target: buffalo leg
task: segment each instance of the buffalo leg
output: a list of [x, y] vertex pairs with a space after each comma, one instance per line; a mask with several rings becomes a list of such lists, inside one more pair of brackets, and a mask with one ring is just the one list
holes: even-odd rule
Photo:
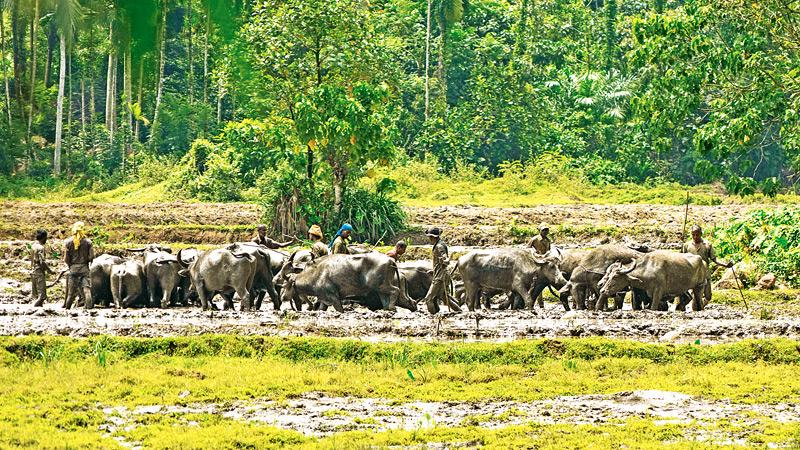
[[694, 311], [699, 311], [703, 310], [705, 305], [703, 299], [703, 295], [704, 287], [697, 287], [693, 289], [693, 302], [692, 307]]
[[615, 310], [621, 310], [623, 309], [624, 301], [626, 294], [626, 292], [616, 293], [614, 300], [615, 302]]
[[235, 291], [240, 298], [240, 311], [252, 311], [251, 293], [245, 287], [241, 287]]
[[202, 282], [195, 281], [196, 290], [201, 303], [202, 310], [209, 310], [209, 302], [210, 298], [209, 297], [210, 293], [206, 289]]

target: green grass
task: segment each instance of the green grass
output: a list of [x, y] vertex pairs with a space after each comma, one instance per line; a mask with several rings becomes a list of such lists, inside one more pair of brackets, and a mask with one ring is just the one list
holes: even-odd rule
[[800, 196], [792, 194], [782, 194], [772, 199], [759, 194], [746, 197], [729, 196], [720, 185], [686, 186], [670, 182], [624, 183], [613, 185], [594, 185], [582, 179], [569, 168], [529, 166], [517, 171], [510, 171], [498, 177], [489, 177], [468, 166], [458, 167], [456, 171], [449, 175], [440, 174], [431, 163], [410, 162], [405, 165], [373, 172], [364, 181], [368, 184], [386, 177], [394, 178], [398, 183], [397, 197], [403, 205], [421, 207], [456, 205], [470, 205], [490, 207], [521, 207], [548, 204], [653, 204], [680, 205], [685, 203], [687, 190], [693, 204], [710, 205], [733, 203], [800, 203]]
[[[0, 416], [5, 424], [0, 429], [0, 446], [37, 448], [117, 446], [97, 428], [106, 421], [101, 406], [174, 405], [209, 402], [220, 403], [249, 398], [288, 399], [314, 390], [336, 396], [378, 397], [397, 400], [474, 401], [491, 399], [529, 401], [564, 395], [604, 394], [641, 389], [660, 389], [744, 403], [800, 402], [800, 383], [795, 376], [800, 358], [800, 346], [792, 340], [767, 340], [715, 345], [662, 345], [603, 339], [532, 340], [498, 344], [476, 343], [407, 343], [385, 344], [322, 338], [272, 338], [233, 336], [202, 336], [190, 338], [162, 338], [142, 339], [107, 337], [76, 339], [56, 337], [0, 338]], [[529, 425], [486, 430], [466, 422], [462, 427], [383, 432], [341, 432], [324, 439], [311, 438], [295, 432], [203, 414], [184, 415], [160, 414], [137, 417], [138, 427], [119, 433], [130, 441], [142, 442], [146, 448], [250, 447], [261, 448], [292, 446], [307, 448], [413, 445], [429, 442], [471, 442], [491, 447], [513, 447], [525, 444], [543, 448], [600, 446], [620, 443], [637, 448], [656, 448], [671, 441], [677, 449], [692, 447], [681, 434], [685, 426], [657, 425], [651, 420], [631, 420], [626, 423], [595, 426]], [[781, 424], [765, 421], [762, 428], [748, 430], [753, 443], [775, 442], [788, 443], [796, 438], [797, 424]], [[738, 424], [721, 424], [733, 433]], [[408, 369], [417, 374], [413, 381], [407, 375]]]
[[[395, 197], [405, 206], [423, 207], [453, 205], [470, 205], [490, 207], [519, 207], [546, 204], [622, 204], [641, 203], [675, 205], [685, 204], [687, 190], [694, 204], [707, 205], [738, 203], [799, 204], [800, 196], [783, 193], [772, 199], [759, 194], [745, 197], [728, 196], [720, 185], [686, 186], [669, 182], [623, 183], [612, 185], [593, 185], [569, 169], [530, 166], [516, 172], [512, 171], [497, 177], [490, 177], [468, 166], [461, 166], [449, 175], [440, 174], [433, 163], [412, 162], [389, 169], [371, 170], [362, 181], [366, 186], [375, 183], [387, 176], [399, 182]], [[175, 200], [167, 190], [167, 181], [155, 184], [140, 182], [130, 183], [108, 191], [93, 193], [76, 193], [72, 186], [65, 184], [54, 185], [50, 190], [43, 188], [21, 189], [14, 198], [46, 202], [66, 201], [88, 203], [129, 203], [140, 204]], [[249, 200], [257, 201], [248, 193]]]
[[[189, 338], [161, 338], [141, 339], [114, 337], [79, 339], [56, 337], [0, 338], [0, 416], [5, 424], [0, 429], [0, 447], [52, 448], [57, 447], [113, 447], [117, 445], [97, 429], [105, 421], [102, 406], [173, 405], [208, 402], [221, 403], [250, 398], [288, 399], [314, 390], [336, 396], [377, 397], [398, 400], [460, 401], [501, 400], [530, 401], [564, 395], [604, 394], [641, 389], [660, 389], [743, 403], [800, 402], [800, 383], [795, 376], [800, 360], [800, 346], [792, 340], [756, 340], [716, 345], [660, 345], [598, 338], [518, 341], [510, 343], [404, 343], [384, 344], [325, 338], [276, 338], [233, 336], [201, 336]], [[526, 443], [553, 449], [556, 441], [569, 447], [604, 446], [616, 442], [638, 448], [657, 448], [667, 440], [679, 448], [689, 448], [678, 427], [640, 420], [597, 426], [547, 426], [529, 425], [487, 430], [472, 426], [384, 432], [341, 432], [322, 440], [292, 432], [206, 414], [180, 415], [161, 414], [140, 417], [138, 427], [120, 433], [129, 440], [142, 442], [146, 448], [252, 447], [261, 448], [288, 446], [311, 448], [406, 445], [434, 442], [473, 442], [491, 447], [512, 447]], [[757, 441], [786, 443], [796, 439], [797, 424], [766, 423], [762, 429], [749, 430]], [[410, 369], [417, 375], [413, 381], [407, 374]], [[732, 429], [740, 425], [722, 424]]]

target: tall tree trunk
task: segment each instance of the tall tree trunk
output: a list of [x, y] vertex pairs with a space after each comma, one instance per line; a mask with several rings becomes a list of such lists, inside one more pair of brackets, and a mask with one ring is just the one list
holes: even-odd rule
[[72, 77], [72, 52], [69, 52], [67, 59], [67, 97], [68, 101], [67, 118], [67, 128], [66, 130], [68, 135], [72, 133], [72, 118], [74, 110], [72, 103], [73, 98]]
[[85, 78], [83, 77], [83, 73], [81, 73], [81, 79], [80, 83], [81, 87], [81, 130], [85, 135], [86, 129], [86, 106], [85, 83]]
[[216, 118], [217, 126], [219, 126], [221, 122], [222, 111], [223, 95], [218, 92], [217, 95], [217, 113]]
[[431, 21], [431, 4], [432, 0], [427, 0], [426, 25], [426, 37], [425, 60], [425, 92], [424, 115], [425, 120], [427, 121], [429, 117], [429, 101], [430, 95], [429, 76], [430, 54]]
[[59, 43], [58, 36], [54, 21], [51, 21], [48, 27], [48, 41], [46, 61], [44, 79], [45, 87], [49, 88], [51, 85], [51, 77], [53, 54], [55, 48]]
[[[68, 137], [72, 135], [72, 117], [74, 112], [72, 103], [73, 99], [72, 78], [72, 53], [71, 50], [67, 58], [67, 91], [68, 89], [67, 98], [67, 124], [66, 133]], [[64, 149], [65, 165], [67, 177], [72, 176], [69, 156], [70, 154], [70, 148], [68, 144]]]
[[111, 86], [110, 99], [109, 128], [109, 143], [111, 148], [113, 148], [117, 121], [117, 84], [118, 62], [118, 58], [115, 53], [112, 58], [112, 69], [113, 67], [111, 78], [112, 81]]
[[66, 60], [66, 40], [63, 31], [60, 37], [60, 54], [59, 77], [59, 84], [57, 102], [56, 120], [55, 149], [53, 165], [55, 177], [60, 176], [61, 170], [62, 131], [63, 117], [63, 110], [65, 83], [67, 61]]
[[94, 78], [90, 80], [89, 85], [90, 102], [89, 111], [89, 121], [90, 127], [93, 127], [95, 122], [94, 120], [96, 100], [95, 93], [95, 85], [94, 87], [95, 82]]
[[94, 126], [94, 116], [96, 105], [94, 91], [94, 85], [97, 78], [97, 60], [95, 51], [94, 32], [95, 27], [89, 27], [88, 54], [88, 60], [85, 67], [88, 68], [89, 99], [88, 116], [88, 121], [90, 128]]
[[[140, 110], [140, 114], [143, 110], [143, 93], [144, 71], [144, 58], [140, 58], [139, 63], [137, 105], [138, 103]], [[136, 142], [139, 142], [140, 136], [140, 125], [141, 121], [135, 118], [134, 133], [134, 138]]]
[[437, 76], [438, 77], [441, 91], [439, 95], [441, 95], [445, 105], [447, 104], [447, 84], [444, 57], [444, 51], [446, 43], [446, 27], [444, 24], [444, 18], [440, 16], [440, 44], [438, 49]]
[[127, 112], [125, 128], [126, 132], [125, 141], [125, 146], [123, 146], [123, 165], [122, 167], [124, 175], [126, 152], [128, 156], [132, 155], [133, 118], [132, 107], [132, 67], [130, 42], [129, 41], [127, 50], [124, 56], [125, 59], [124, 64], [123, 82], [124, 88], [125, 104], [124, 106]]
[[193, 57], [193, 47], [192, 24], [192, 0], [187, 0], [188, 11], [187, 18], [187, 30], [188, 44], [187, 48], [188, 52], [188, 87], [189, 103], [193, 104], [194, 82]]
[[[108, 59], [106, 83], [105, 113], [105, 124], [107, 129], [110, 130], [111, 126], [111, 122], [110, 115], [111, 117], [112, 87], [113, 77], [112, 73], [113, 63], [113, 49], [109, 50]], [[113, 47], [113, 19], [109, 26], [109, 42]]]
[[30, 46], [31, 58], [31, 72], [30, 91], [29, 102], [30, 110], [28, 118], [27, 131], [27, 141], [30, 146], [31, 137], [32, 119], [34, 108], [35, 92], [36, 70], [36, 39], [39, 17], [39, 0], [35, 0], [34, 7], [34, 17], [31, 24]]
[[156, 98], [152, 124], [150, 132], [149, 142], [151, 146], [155, 144], [158, 131], [160, 105], [162, 100], [165, 57], [166, 35], [166, 27], [167, 5], [166, 0], [162, 0], [161, 28], [160, 39], [159, 62], [159, 70], [157, 78]]
[[2, 73], [4, 80], [5, 90], [4, 94], [5, 100], [5, 106], [7, 114], [8, 123], [9, 129], [12, 125], [12, 119], [10, 95], [10, 89], [9, 80], [7, 75], [5, 63], [7, 52], [6, 48], [4, 18], [3, 9], [0, 7], [0, 58], [3, 62]]
[[209, 45], [210, 23], [210, 4], [207, 4], [206, 13], [206, 22], [203, 49], [203, 64], [204, 68], [203, 77], [203, 102], [206, 106], [208, 103], [208, 65]]
[[19, 11], [20, 2], [16, 1], [11, 3], [12, 7], [11, 12], [12, 38], [12, 49], [14, 76], [14, 95], [19, 109], [24, 119], [24, 109], [22, 89], [26, 58], [24, 46], [25, 32], [26, 27], [21, 22]]

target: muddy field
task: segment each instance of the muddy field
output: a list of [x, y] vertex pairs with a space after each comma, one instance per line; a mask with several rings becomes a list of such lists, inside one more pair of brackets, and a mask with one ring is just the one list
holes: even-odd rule
[[[712, 304], [706, 311], [681, 313], [624, 310], [610, 313], [565, 310], [551, 298], [543, 311], [485, 311], [477, 313], [445, 313], [435, 318], [424, 312], [375, 313], [359, 307], [345, 313], [272, 311], [270, 306], [259, 312], [245, 313], [232, 311], [202, 312], [195, 308], [63, 311], [63, 283], [50, 291], [51, 303], [39, 310], [27, 305], [28, 284], [27, 241], [17, 240], [38, 226], [54, 230], [55, 237], [62, 237], [71, 222], [83, 218], [100, 235], [99, 250], [125, 255], [125, 242], [157, 242], [211, 245], [248, 238], [261, 213], [256, 206], [241, 204], [202, 204], [184, 203], [135, 205], [41, 204], [6, 201], [0, 212], [0, 335], [39, 334], [77, 336], [106, 334], [144, 337], [225, 333], [291, 336], [312, 335], [347, 337], [379, 341], [393, 341], [406, 339], [505, 340], [525, 338], [604, 336], [654, 342], [724, 341], [765, 337], [800, 337], [800, 318], [790, 310], [770, 309], [769, 320], [765, 320], [758, 305], [751, 305], [751, 312], [739, 306]], [[525, 229], [545, 220], [561, 228], [563, 239], [556, 238], [564, 247], [622, 241], [634, 241], [664, 248], [675, 244], [682, 228], [682, 207], [643, 205], [571, 205], [500, 209], [469, 207], [413, 208], [408, 210], [412, 228], [441, 223], [455, 255], [478, 245], [510, 245], [523, 239], [511, 229]], [[692, 206], [691, 217], [711, 224], [725, 221], [748, 210], [740, 206]], [[427, 257], [428, 247], [412, 248], [410, 257]], [[51, 257], [57, 257], [59, 241], [50, 242]], [[128, 224], [137, 224], [133, 232]]]
[[88, 311], [77, 309], [67, 311], [53, 303], [41, 309], [15, 303], [0, 304], [0, 335], [59, 335], [77, 337], [104, 335], [147, 337], [201, 335], [206, 333], [275, 336], [320, 336], [353, 338], [371, 341], [390, 342], [408, 340], [507, 341], [517, 339], [603, 336], [650, 342], [684, 343], [699, 340], [704, 343], [727, 342], [750, 338], [766, 338], [783, 337], [800, 339], [800, 318], [779, 314], [767, 321], [757, 317], [758, 311], [749, 312], [723, 305], [711, 305], [702, 312], [662, 312], [625, 310], [607, 313], [584, 311], [565, 312], [559, 304], [547, 303], [544, 310], [530, 311], [496, 311], [445, 313], [433, 317], [423, 311], [373, 312], [358, 306], [342, 314], [330, 311], [270, 311], [251, 312], [225, 311], [203, 312], [196, 308], [148, 309], [131, 309], [127, 310], [99, 309]]

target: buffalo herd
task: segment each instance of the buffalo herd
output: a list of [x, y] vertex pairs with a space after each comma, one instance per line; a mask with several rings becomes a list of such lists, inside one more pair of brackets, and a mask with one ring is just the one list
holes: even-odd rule
[[[351, 254], [316, 257], [308, 250], [299, 250], [290, 254], [248, 242], [241, 242], [202, 252], [191, 249], [174, 252], [158, 244], [127, 250], [135, 255], [127, 259], [105, 254], [95, 258], [91, 265], [91, 286], [95, 304], [125, 308], [135, 306], [162, 307], [197, 304], [204, 309], [216, 308], [213, 298], [220, 294], [225, 309], [232, 309], [237, 299], [242, 311], [259, 310], [267, 295], [277, 311], [284, 303], [293, 310], [333, 308], [342, 313], [345, 304], [360, 304], [372, 310], [394, 310], [398, 306], [416, 312], [418, 302], [425, 297], [432, 282], [432, 262], [425, 260], [399, 262], [377, 251], [351, 245]], [[464, 304], [470, 312], [486, 308], [533, 310], [537, 302], [543, 307], [541, 295], [546, 288], [558, 297], [565, 310], [578, 309], [607, 310], [612, 299], [613, 309], [621, 309], [629, 292], [633, 309], [667, 310], [676, 298], [676, 310], [683, 310], [691, 301], [693, 310], [701, 310], [711, 298], [707, 264], [697, 255], [621, 245], [603, 245], [592, 249], [552, 249], [546, 254], [537, 254], [533, 249], [520, 247], [472, 250], [450, 263], [448, 273], [452, 279], [448, 306], [451, 311], [461, 311]]]

